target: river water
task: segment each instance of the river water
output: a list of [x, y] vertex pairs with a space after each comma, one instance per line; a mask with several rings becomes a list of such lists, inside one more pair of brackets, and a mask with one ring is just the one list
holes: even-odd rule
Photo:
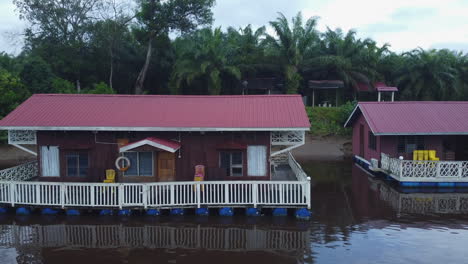
[[412, 189], [404, 190], [369, 176], [350, 162], [306, 162], [303, 167], [313, 179], [312, 196], [312, 206], [313, 216], [311, 221], [299, 221], [291, 217], [278, 217], [266, 216], [250, 218], [241, 215], [225, 218], [216, 216], [202, 217], [189, 216], [177, 217], [163, 216], [159, 217], [133, 216], [125, 218], [114, 216], [105, 217], [86, 215], [77, 217], [32, 215], [21, 217], [10, 214], [0, 216], [0, 263], [58, 263], [62, 264], [121, 263], [392, 263], [468, 263], [468, 194], [461, 192], [430, 193]]

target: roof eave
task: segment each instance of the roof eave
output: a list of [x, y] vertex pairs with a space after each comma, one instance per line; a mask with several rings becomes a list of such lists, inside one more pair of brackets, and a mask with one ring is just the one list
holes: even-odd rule
[[230, 127], [226, 128], [210, 127], [69, 127], [47, 126], [1, 126], [0, 130], [22, 130], [45, 131], [176, 131], [180, 132], [203, 131], [269, 131], [306, 131], [310, 130], [310, 127], [253, 127]]

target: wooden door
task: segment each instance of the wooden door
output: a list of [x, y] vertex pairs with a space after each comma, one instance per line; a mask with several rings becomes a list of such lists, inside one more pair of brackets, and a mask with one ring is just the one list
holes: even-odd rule
[[364, 132], [364, 125], [362, 124], [360, 124], [359, 129], [359, 135], [360, 139], [359, 140], [359, 156], [363, 158], [364, 158], [364, 148], [365, 144], [364, 139], [365, 141]]
[[161, 181], [175, 181], [175, 153], [165, 152], [166, 151], [162, 152], [158, 152], [158, 172], [157, 176], [160, 182]]

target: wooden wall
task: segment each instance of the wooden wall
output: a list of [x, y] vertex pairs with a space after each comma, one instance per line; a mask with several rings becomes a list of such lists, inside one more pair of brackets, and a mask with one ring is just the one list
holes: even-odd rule
[[[270, 154], [270, 132], [207, 132], [203, 133], [197, 132], [102, 132], [95, 133], [87, 132], [41, 131], [37, 133], [38, 157], [40, 162], [40, 146], [59, 146], [60, 152], [60, 163], [61, 177], [40, 177], [40, 180], [49, 181], [80, 181], [101, 182], [105, 177], [105, 169], [115, 169], [115, 160], [119, 156], [118, 145], [113, 143], [117, 143], [117, 139], [127, 138], [131, 143], [152, 136], [167, 139], [180, 140], [182, 148], [176, 154], [176, 181], [193, 181], [195, 165], [205, 165], [206, 171], [206, 180], [270, 180], [270, 164], [268, 158]], [[265, 145], [267, 149], [267, 177], [248, 177], [247, 172], [247, 150], [243, 148], [243, 177], [228, 177], [223, 169], [219, 169], [219, 153], [223, 146], [230, 145], [229, 143], [239, 143], [247, 145]], [[64, 154], [68, 151], [85, 151], [89, 153], [89, 177], [66, 177]], [[156, 175], [151, 177], [130, 177], [119, 175], [119, 181], [127, 182], [157, 181]], [[154, 148], [154, 174], [157, 174], [157, 154], [159, 150]]]

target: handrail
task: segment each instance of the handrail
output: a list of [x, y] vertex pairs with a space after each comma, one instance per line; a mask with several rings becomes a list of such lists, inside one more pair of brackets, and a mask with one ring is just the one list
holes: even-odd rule
[[288, 152], [288, 163], [290, 167], [294, 173], [298, 181], [307, 181], [309, 180], [307, 175], [304, 171], [299, 163], [298, 163], [290, 152]]
[[468, 161], [434, 161], [428, 160], [422, 161], [416, 160], [403, 160], [395, 158], [391, 158], [388, 154], [381, 153], [381, 167], [382, 169], [390, 172], [401, 180], [419, 180], [417, 181], [436, 180], [447, 181], [448, 179], [453, 180], [468, 180]]
[[36, 161], [31, 161], [26, 163], [13, 167], [1, 170], [0, 171], [0, 180], [18, 180], [20, 181], [29, 180], [35, 177], [37, 177], [38, 173], [38, 162]]
[[193, 182], [168, 182], [146, 183], [85, 183], [13, 181], [0, 181], [0, 204], [14, 204], [45, 206], [66, 207], [95, 207], [118, 208], [128, 207], [151, 208], [193, 207], [210, 206], [274, 206], [297, 207], [306, 206], [310, 209], [310, 181], [215, 181]]

